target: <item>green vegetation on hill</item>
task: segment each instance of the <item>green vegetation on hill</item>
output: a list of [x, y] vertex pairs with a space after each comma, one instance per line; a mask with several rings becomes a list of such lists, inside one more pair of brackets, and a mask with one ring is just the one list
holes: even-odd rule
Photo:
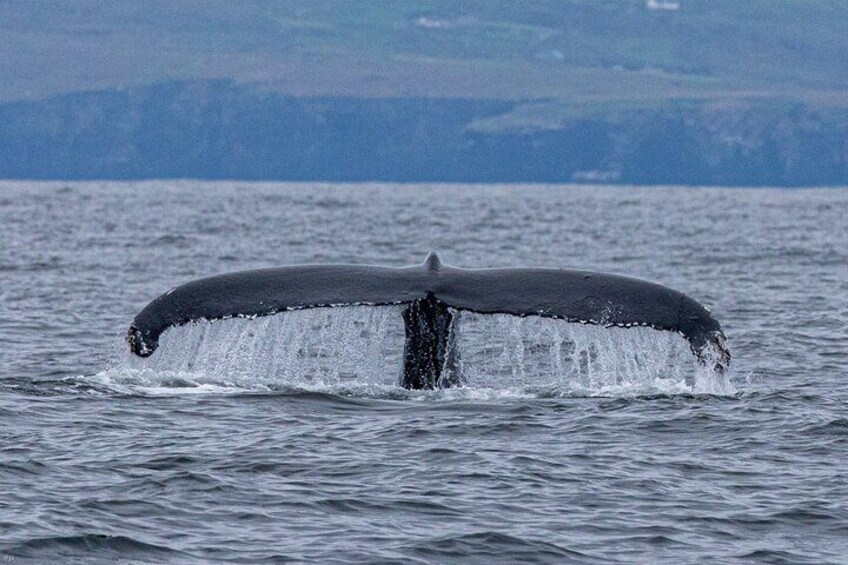
[[360, 1], [333, 0], [229, 1], [8, 0], [0, 2], [0, 99], [36, 98], [63, 92], [128, 86], [173, 80], [223, 78], [246, 82], [261, 82], [281, 93], [300, 95], [407, 96], [490, 98], [627, 99], [630, 91], [635, 99], [693, 97], [774, 96], [845, 105], [848, 77], [848, 8], [843, 0], [655, 0], [476, 0]]

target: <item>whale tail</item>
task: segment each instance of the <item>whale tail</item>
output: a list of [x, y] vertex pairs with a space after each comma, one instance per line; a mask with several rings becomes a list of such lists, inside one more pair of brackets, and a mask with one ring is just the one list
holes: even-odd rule
[[404, 363], [402, 385], [408, 388], [444, 388], [462, 384], [459, 349], [456, 345], [461, 311], [555, 318], [578, 323], [622, 327], [644, 326], [681, 333], [689, 342], [691, 350], [704, 363], [721, 372], [729, 367], [730, 355], [721, 326], [701, 304], [681, 293], [657, 284], [621, 276], [581, 271], [554, 269], [460, 269], [444, 265], [433, 252], [422, 265], [400, 268], [348, 265], [317, 265], [295, 266], [227, 274], [194, 281], [167, 292], [150, 303], [134, 319], [127, 336], [131, 351], [142, 358], [153, 354], [163, 330], [199, 320], [265, 316], [289, 310], [343, 305], [406, 305], [402, 313], [405, 327]]

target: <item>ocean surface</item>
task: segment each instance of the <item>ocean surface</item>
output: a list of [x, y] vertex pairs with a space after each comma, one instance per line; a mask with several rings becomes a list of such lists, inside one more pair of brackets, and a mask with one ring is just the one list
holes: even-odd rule
[[[217, 563], [221, 562], [466, 563], [848, 563], [848, 189], [806, 190], [634, 187], [272, 184], [160, 181], [63, 183], [0, 182], [0, 563]], [[131, 357], [123, 336], [134, 315], [151, 300], [179, 283], [222, 272], [301, 263], [417, 264], [433, 249], [450, 265], [465, 267], [565, 267], [612, 272], [653, 280], [682, 291], [706, 305], [723, 324], [733, 356], [731, 371], [717, 375], [696, 363], [680, 335], [648, 329], [611, 329], [500, 315], [463, 317], [460, 336], [467, 387], [441, 391], [406, 391], [398, 386], [403, 329], [398, 308], [361, 306], [294, 312], [261, 319], [205, 322], [166, 331], [159, 350], [147, 360]]]

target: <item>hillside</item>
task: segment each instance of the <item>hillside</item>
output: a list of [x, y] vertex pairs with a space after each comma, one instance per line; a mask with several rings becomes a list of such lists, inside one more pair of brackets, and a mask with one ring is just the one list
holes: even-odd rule
[[267, 83], [281, 93], [304, 96], [417, 96], [477, 98], [612, 98], [750, 96], [779, 96], [844, 102], [848, 76], [848, 9], [842, 0], [797, 1], [793, 0], [651, 0], [442, 0], [349, 2], [342, 0], [227, 1], [155, 0], [142, 3], [95, 0], [0, 0], [0, 99], [9, 100], [48, 96], [64, 92], [130, 86], [188, 79], [223, 79]]
[[125, 178], [178, 177], [280, 179], [587, 182], [799, 185], [848, 184], [848, 8], [843, 0], [794, 1], [786, 0], [442, 0], [350, 2], [339, 0], [224, 1], [0, 0], [0, 176], [31, 178]]

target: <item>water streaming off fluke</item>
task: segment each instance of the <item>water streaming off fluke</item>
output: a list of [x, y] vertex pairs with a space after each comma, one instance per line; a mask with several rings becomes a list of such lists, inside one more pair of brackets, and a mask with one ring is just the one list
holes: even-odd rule
[[[254, 319], [238, 318], [199, 322], [172, 328], [163, 333], [157, 354], [146, 359], [126, 354], [121, 366], [104, 373], [112, 382], [161, 389], [262, 390], [306, 389], [379, 396], [406, 397], [399, 389], [404, 337], [402, 306], [353, 306], [292, 311]], [[502, 394], [545, 396], [584, 395], [611, 396], [649, 394], [703, 393], [724, 395], [736, 393], [728, 375], [716, 373], [697, 361], [681, 334], [644, 327], [624, 328], [577, 324], [547, 318], [456, 312], [461, 319], [457, 345], [461, 350], [460, 367], [465, 383], [460, 390], [439, 392], [448, 397]]]

